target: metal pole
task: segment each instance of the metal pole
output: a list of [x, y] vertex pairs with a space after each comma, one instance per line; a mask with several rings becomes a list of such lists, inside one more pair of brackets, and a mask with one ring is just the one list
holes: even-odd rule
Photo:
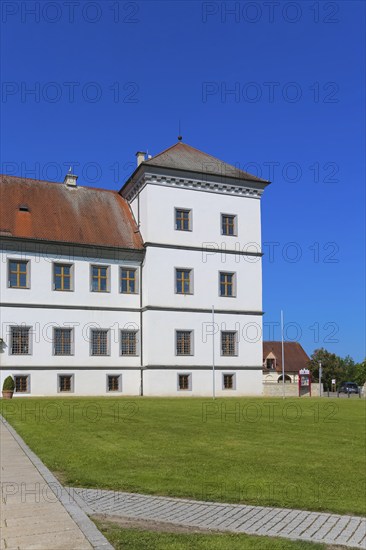
[[319, 362], [319, 396], [320, 398], [322, 394], [321, 392], [322, 376], [322, 364], [323, 363]]
[[212, 331], [213, 329], [212, 338], [212, 377], [213, 391], [213, 399], [215, 399], [215, 317], [214, 306], [212, 306]]
[[281, 329], [282, 349], [282, 384], [283, 394], [283, 398], [285, 398], [285, 372], [284, 353], [284, 321], [283, 310], [281, 310]]

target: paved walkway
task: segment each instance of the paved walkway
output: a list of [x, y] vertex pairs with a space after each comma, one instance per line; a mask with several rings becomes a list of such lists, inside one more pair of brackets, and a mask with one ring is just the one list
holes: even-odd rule
[[248, 534], [273, 536], [342, 545], [353, 548], [366, 549], [366, 518], [279, 508], [262, 507], [245, 505], [231, 505], [162, 497], [158, 497], [111, 491], [73, 488], [68, 490], [76, 496], [87, 514], [104, 514], [108, 516], [116, 516], [138, 520], [149, 520], [189, 527]]
[[25, 444], [12, 428], [4, 421], [0, 421], [1, 449], [0, 453], [1, 507], [1, 537], [0, 548], [8, 550], [63, 550], [88, 550], [93, 549], [108, 550], [113, 548], [86, 515], [38, 458]]

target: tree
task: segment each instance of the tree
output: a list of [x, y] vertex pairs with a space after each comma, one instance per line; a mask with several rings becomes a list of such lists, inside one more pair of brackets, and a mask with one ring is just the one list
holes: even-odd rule
[[357, 367], [357, 366], [352, 358], [348, 355], [342, 360], [343, 364], [344, 371], [344, 375], [342, 378], [341, 382], [352, 381], [356, 381]]
[[322, 365], [322, 381], [325, 388], [331, 388], [331, 383], [332, 379], [336, 379], [337, 388], [343, 382], [352, 381], [350, 382], [355, 382], [360, 386], [364, 385], [366, 381], [366, 359], [362, 363], [356, 364], [352, 358], [348, 355], [344, 358], [342, 358], [333, 353], [328, 352], [325, 348], [321, 348], [314, 351], [309, 362], [309, 368], [312, 374], [313, 380], [317, 382], [319, 381], [319, 361]]
[[328, 352], [325, 348], [321, 348], [314, 351], [309, 362], [309, 368], [312, 374], [313, 380], [317, 382], [319, 381], [319, 362], [321, 362], [322, 368], [322, 382], [326, 388], [331, 388], [331, 383], [332, 379], [336, 379], [337, 385], [344, 380], [344, 376], [345, 376], [343, 359], [333, 353]]
[[361, 363], [359, 363], [355, 365], [355, 375], [354, 380], [359, 386], [363, 386], [365, 384], [366, 380], [366, 359]]

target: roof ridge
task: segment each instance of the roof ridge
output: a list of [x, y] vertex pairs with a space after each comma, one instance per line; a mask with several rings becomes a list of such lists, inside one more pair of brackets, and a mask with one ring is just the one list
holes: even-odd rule
[[181, 146], [190, 148], [197, 152], [210, 158], [221, 164], [224, 164], [228, 166], [232, 166], [233, 168], [241, 170], [241, 169], [236, 167], [236, 166], [225, 161], [221, 160], [217, 157], [216, 157], [189, 144], [178, 141], [178, 142], [169, 147], [146, 161], [144, 162], [149, 162], [149, 160], [151, 160], [156, 159], [156, 158], [177, 146]]
[[178, 142], [169, 147], [159, 153], [144, 161], [140, 164], [146, 163], [150, 162], [149, 161], [154, 159], [165, 153], [171, 149], [175, 147], [182, 142]]
[[[0, 174], [0, 178], [11, 178], [29, 182], [43, 183], [50, 184], [60, 185], [64, 185], [64, 182], [45, 180], [41, 179], [29, 178], [21, 176], [10, 175], [6, 174]], [[81, 189], [86, 189], [101, 192], [108, 192], [120, 195], [119, 191], [112, 189], [107, 189], [99, 187], [94, 187], [83, 185], [78, 184], [77, 187]]]
[[40, 183], [47, 183], [62, 184], [62, 182], [59, 182], [47, 180], [32, 178], [30, 178], [22, 176], [6, 174], [0, 174], [0, 178], [10, 178], [24, 180], [28, 181], [32, 181]]

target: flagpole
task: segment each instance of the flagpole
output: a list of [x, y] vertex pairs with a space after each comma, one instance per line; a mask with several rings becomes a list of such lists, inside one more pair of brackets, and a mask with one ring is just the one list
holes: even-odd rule
[[213, 394], [213, 399], [215, 399], [215, 318], [214, 305], [212, 305], [212, 356], [212, 374]]
[[283, 310], [281, 310], [281, 330], [282, 350], [282, 382], [283, 398], [285, 398], [285, 371], [284, 352], [284, 319]]

